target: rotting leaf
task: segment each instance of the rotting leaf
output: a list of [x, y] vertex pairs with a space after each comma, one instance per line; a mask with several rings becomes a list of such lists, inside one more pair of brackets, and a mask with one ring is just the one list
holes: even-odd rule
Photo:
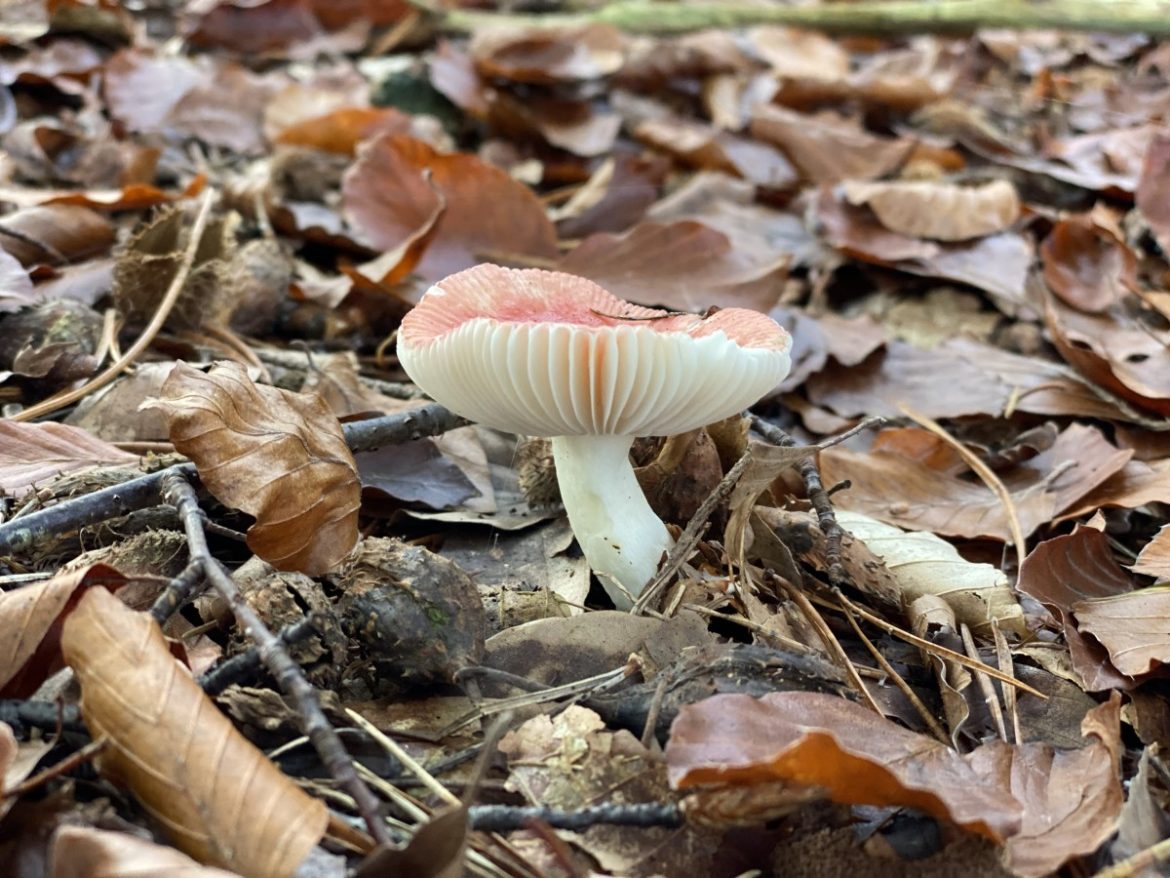
[[20, 496], [33, 488], [37, 482], [48, 480], [63, 473], [104, 465], [134, 464], [139, 458], [95, 437], [84, 429], [52, 422], [36, 423], [23, 423], [0, 419], [0, 489], [13, 496]]
[[964, 241], [989, 235], [1005, 230], [1019, 218], [1021, 204], [1014, 186], [1006, 180], [996, 180], [979, 186], [967, 187], [949, 183], [929, 181], [845, 182], [842, 189], [851, 205], [867, 205], [887, 229], [901, 234], [943, 241]]
[[207, 375], [180, 361], [163, 386], [161, 398], [144, 405], [164, 411], [170, 420], [170, 437], [176, 448], [196, 462], [202, 481], [219, 501], [253, 515], [257, 521], [248, 531], [248, 548], [277, 568], [318, 575], [328, 571], [346, 557], [357, 542], [360, 484], [354, 459], [346, 445], [338, 423], [318, 395], [295, 394], [253, 383], [238, 363], [217, 364]]
[[903, 589], [903, 604], [908, 605], [923, 594], [941, 597], [952, 608], [957, 620], [985, 633], [991, 624], [1020, 635], [1026, 632], [1023, 611], [1013, 595], [1007, 577], [992, 565], [971, 562], [964, 559], [952, 545], [929, 532], [907, 532], [854, 512], [840, 510], [837, 514], [840, 525], [865, 543], [895, 575]]
[[24, 698], [35, 692], [42, 682], [61, 666], [60, 649], [61, 627], [65, 617], [77, 603], [81, 592], [95, 586], [113, 589], [125, 582], [124, 578], [115, 568], [99, 564], [64, 574], [60, 574], [45, 582], [32, 584], [0, 593], [0, 670], [0, 695], [9, 698]]
[[110, 593], [95, 589], [87, 594], [66, 623], [61, 646], [82, 687], [81, 713], [93, 737], [110, 741], [99, 761], [100, 770], [111, 779], [129, 786], [143, 806], [159, 821], [178, 848], [203, 862], [235, 871], [249, 878], [290, 878], [324, 833], [328, 817], [326, 806], [304, 793], [238, 731], [204, 694], [187, 669], [171, 655], [160, 629], [149, 615], [131, 611]]

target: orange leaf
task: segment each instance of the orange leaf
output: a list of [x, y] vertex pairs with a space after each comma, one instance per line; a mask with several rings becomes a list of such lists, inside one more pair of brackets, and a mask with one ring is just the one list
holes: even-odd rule
[[381, 133], [408, 134], [411, 126], [411, 116], [393, 108], [374, 108], [351, 107], [335, 110], [321, 116], [296, 122], [283, 129], [275, 139], [277, 143], [306, 146], [336, 154], [353, 155], [359, 142]]
[[82, 715], [94, 739], [104, 736], [110, 741], [98, 764], [103, 774], [128, 786], [180, 849], [203, 862], [259, 878], [290, 877], [325, 832], [328, 816], [325, 805], [304, 793], [237, 730], [200, 689], [186, 668], [171, 655], [160, 629], [149, 615], [131, 611], [110, 593], [94, 589], [86, 595], [65, 625], [61, 646], [82, 687]]
[[207, 374], [180, 362], [163, 385], [161, 398], [145, 405], [161, 409], [170, 420], [170, 437], [176, 448], [195, 462], [202, 481], [219, 501], [253, 515], [257, 520], [248, 533], [248, 545], [257, 555], [280, 569], [319, 575], [336, 566], [356, 544], [360, 489], [356, 465], [342, 435], [340, 424], [317, 394], [297, 394], [253, 383], [238, 363], [219, 363]]

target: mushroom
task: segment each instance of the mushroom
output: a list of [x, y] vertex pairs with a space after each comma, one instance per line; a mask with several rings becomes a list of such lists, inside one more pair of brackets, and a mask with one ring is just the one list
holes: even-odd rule
[[777, 323], [757, 312], [732, 307], [704, 316], [651, 309], [624, 302], [591, 281], [565, 273], [482, 264], [450, 276], [432, 286], [402, 322], [396, 345], [400, 362], [412, 380], [430, 396], [466, 418], [508, 432], [550, 437], [563, 505], [584, 555], [617, 607], [628, 609], [652, 576], [672, 542], [664, 524], [651, 509], [635, 477], [628, 453], [635, 437], [675, 435], [714, 422], [743, 410], [777, 385], [789, 371], [791, 338]]

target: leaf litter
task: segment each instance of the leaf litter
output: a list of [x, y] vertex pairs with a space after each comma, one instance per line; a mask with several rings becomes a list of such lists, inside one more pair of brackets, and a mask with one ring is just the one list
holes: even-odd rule
[[[389, 867], [420, 875], [823, 873], [823, 867], [1020, 876], [1137, 868], [1165, 857], [1170, 591], [1170, 291], [1165, 44], [1146, 36], [982, 29], [969, 36], [844, 37], [761, 22], [663, 36], [500, 6], [492, 28], [399, 0], [122, 4], [29, 0], [1, 16], [0, 156], [0, 655], [0, 849], [19, 875], [376, 873]], [[471, 425], [422, 397], [395, 359], [395, 331], [431, 283], [481, 262], [576, 273], [637, 304], [693, 312], [740, 306], [771, 315], [794, 335], [793, 372], [753, 412], [684, 436], [639, 438], [632, 459], [650, 504], [678, 540], [650, 599], [631, 614], [610, 610], [564, 518], [548, 444]], [[825, 440], [874, 416], [888, 421], [833, 445]]]

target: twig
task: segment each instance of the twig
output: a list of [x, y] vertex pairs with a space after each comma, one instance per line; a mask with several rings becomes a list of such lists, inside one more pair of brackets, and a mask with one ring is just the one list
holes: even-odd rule
[[195, 490], [183, 475], [171, 473], [163, 478], [162, 493], [165, 500], [177, 510], [183, 522], [191, 559], [202, 564], [204, 576], [228, 604], [238, 623], [256, 643], [262, 660], [282, 691], [293, 699], [305, 733], [310, 739], [330, 774], [352, 797], [373, 838], [379, 843], [387, 843], [389, 838], [384, 824], [378, 815], [378, 802], [369, 789], [358, 777], [351, 759], [323, 713], [315, 691], [275, 636], [243, 598], [235, 583], [222, 565], [211, 554], [202, 525], [202, 515]]
[[20, 783], [10, 788], [0, 790], [0, 800], [12, 797], [18, 797], [39, 787], [54, 778], [62, 775], [78, 766], [95, 758], [108, 746], [108, 739], [104, 736], [95, 741], [92, 741], [66, 757]]
[[130, 348], [104, 370], [79, 387], [55, 395], [21, 411], [10, 419], [17, 421], [28, 421], [51, 413], [80, 400], [95, 390], [108, 384], [147, 349], [163, 326], [178, 300], [192, 267], [209, 218], [215, 190], [209, 189], [204, 192], [191, 228], [187, 244], [174, 277], [159, 304], [149, 323]]
[[[804, 483], [812, 506], [817, 515], [819, 526], [826, 539], [825, 553], [827, 572], [831, 585], [841, 587], [849, 582], [844, 567], [842, 545], [846, 533], [837, 521], [829, 494], [824, 488], [815, 459], [804, 458], [794, 464]], [[787, 432], [757, 415], [752, 415], [752, 425], [766, 440], [777, 446], [792, 447], [798, 444]], [[841, 441], [863, 430], [879, 427], [885, 424], [884, 418], [870, 418], [835, 439]]]
[[[201, 675], [198, 681], [205, 694], [212, 696], [218, 695], [231, 685], [252, 679], [256, 672], [263, 664], [259, 648], [252, 647], [234, 656]], [[304, 640], [317, 632], [313, 615], [311, 613], [296, 622], [281, 629], [278, 635], [283, 645], [290, 646]]]
[[642, 614], [669, 580], [679, 569], [697, 545], [716, 506], [729, 496], [751, 461], [750, 454], [744, 454], [731, 468], [716, 487], [703, 501], [670, 551], [664, 564], [634, 603], [630, 611], [634, 615]]
[[1161, 840], [1153, 845], [1138, 852], [1131, 856], [1095, 873], [1091, 878], [1132, 878], [1143, 873], [1150, 867], [1170, 860], [1170, 837]]
[[942, 439], [947, 445], [953, 448], [997, 497], [1003, 506], [1017, 554], [1017, 570], [1022, 570], [1026, 554], [1026, 541], [1020, 521], [1017, 508], [1011, 494], [1001, 480], [984, 462], [962, 443], [949, 434], [942, 426], [932, 419], [903, 405], [900, 407], [903, 413], [915, 423]]
[[673, 803], [637, 803], [633, 804], [610, 804], [588, 807], [575, 811], [567, 811], [546, 807], [522, 807], [502, 805], [480, 805], [470, 807], [470, 828], [481, 831], [506, 832], [524, 828], [531, 821], [541, 821], [557, 829], [584, 830], [592, 826], [604, 824], [640, 827], [661, 827], [676, 828], [684, 824], [680, 809]]
[[664, 3], [632, 0], [610, 3], [586, 14], [506, 15], [445, 8], [424, 0], [412, 0], [413, 4], [435, 14], [438, 26], [446, 31], [466, 32], [489, 27], [540, 28], [581, 26], [591, 23], [606, 23], [633, 33], [680, 33], [709, 28], [734, 28], [765, 24], [778, 24], [838, 33], [895, 34], [939, 33], [966, 34], [981, 28], [1084, 30], [1108, 32], [1144, 32], [1155, 36], [1170, 33], [1170, 6], [1159, 0], [1129, 0], [1113, 3], [1087, 0], [878, 0], [810, 5], [762, 4], [743, 2], [699, 3]]
[[80, 712], [76, 705], [59, 705], [53, 702], [20, 700], [0, 700], [0, 721], [10, 726], [26, 726], [51, 732], [58, 729], [73, 734], [88, 735], [88, 729], [81, 720]]
[[[0, 556], [23, 553], [40, 543], [86, 526], [157, 504], [162, 480], [170, 474], [189, 476], [195, 473], [194, 464], [184, 463], [70, 500], [65, 501], [0, 525]], [[343, 431], [350, 448], [356, 451], [366, 451], [442, 433], [468, 423], [442, 406], [432, 403], [415, 410], [343, 425]]]

